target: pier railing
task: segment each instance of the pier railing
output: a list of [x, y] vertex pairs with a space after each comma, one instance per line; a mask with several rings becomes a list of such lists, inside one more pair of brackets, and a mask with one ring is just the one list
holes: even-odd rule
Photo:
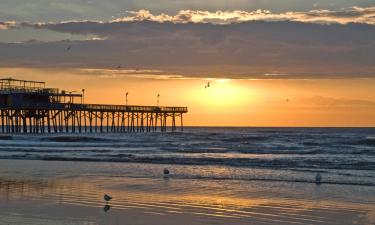
[[51, 103], [45, 104], [37, 103], [33, 104], [29, 103], [28, 104], [22, 103], [24, 104], [11, 105], [13, 106], [0, 105], [0, 108], [9, 109], [17, 109], [40, 110], [82, 110], [93, 111], [126, 112], [135, 112], [154, 113], [158, 112], [165, 113], [187, 113], [188, 110], [187, 107], [177, 107], [155, 106], [148, 106], [126, 105], [116, 105], [94, 104], [85, 104], [63, 103]]
[[13, 94], [17, 93], [26, 94], [35, 94], [54, 95], [58, 95], [59, 93], [59, 89], [55, 88], [50, 88], [32, 87], [22, 87], [14, 86], [11, 86], [7, 87], [0, 87], [0, 94]]

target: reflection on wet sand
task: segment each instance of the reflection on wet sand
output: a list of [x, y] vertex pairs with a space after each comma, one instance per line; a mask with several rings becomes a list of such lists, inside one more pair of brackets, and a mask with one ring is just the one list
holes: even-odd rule
[[52, 181], [41, 180], [33, 179], [17, 179], [1, 178], [0, 176], [0, 194], [1, 198], [7, 200], [32, 198], [38, 196], [42, 196], [47, 193], [51, 192], [51, 190], [57, 190], [59, 187]]
[[[77, 208], [83, 212], [89, 209], [102, 208], [105, 214], [111, 210], [111, 216], [118, 218], [130, 215], [148, 215], [158, 220], [160, 216], [169, 216], [178, 218], [182, 216], [191, 218], [191, 225], [193, 220], [202, 221], [208, 220], [217, 224], [247, 224], [251, 222], [255, 224], [349, 224], [359, 222], [368, 222], [371, 218], [369, 206], [361, 204], [318, 198], [314, 200], [297, 196], [293, 198], [285, 196], [276, 197], [278, 193], [268, 193], [262, 192], [262, 184], [258, 182], [259, 186], [250, 185], [244, 182], [239, 183], [231, 182], [226, 184], [222, 182], [165, 179], [137, 178], [110, 178], [96, 177], [98, 178], [60, 179], [56, 180], [30, 179], [13, 178], [15, 179], [0, 178], [0, 201], [11, 204], [33, 204], [34, 201], [41, 205], [45, 204], [49, 205], [40, 209], [48, 215], [53, 208], [48, 206], [72, 208]], [[106, 202], [103, 208], [103, 193], [110, 193], [117, 198], [111, 200], [111, 206]], [[101, 215], [97, 211], [90, 217], [91, 221], [100, 220], [94, 216]], [[0, 214], [12, 213], [12, 209], [6, 209]]]
[[111, 208], [111, 206], [107, 204], [106, 204], [103, 209], [105, 211], [103, 212], [108, 212]]

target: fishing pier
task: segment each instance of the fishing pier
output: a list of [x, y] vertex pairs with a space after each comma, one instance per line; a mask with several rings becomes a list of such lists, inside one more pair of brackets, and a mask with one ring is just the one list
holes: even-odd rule
[[183, 130], [183, 114], [188, 112], [187, 107], [143, 106], [125, 105], [84, 104], [84, 88], [81, 93], [71, 92], [54, 88], [46, 88], [44, 82], [22, 80], [7, 78], [0, 80], [0, 133], [31, 133], [35, 134], [42, 133], [90, 133], [109, 132], [113, 133], [138, 132], [154, 132], [158, 131], [162, 132]]

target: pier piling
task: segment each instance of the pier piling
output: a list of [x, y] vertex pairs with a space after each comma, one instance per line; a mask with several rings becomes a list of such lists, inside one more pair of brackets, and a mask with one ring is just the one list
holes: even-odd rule
[[83, 95], [51, 88], [45, 88], [45, 82], [30, 81], [8, 78], [6, 79], [0, 79], [0, 133], [33, 133], [37, 134], [48, 133], [86, 133], [101, 132], [114, 133], [137, 132], [166, 132], [168, 129], [173, 132], [177, 131], [177, 127], [176, 118], [180, 117], [180, 126], [182, 132], [183, 130], [183, 114], [188, 112], [187, 107], [142, 106], [130, 105], [83, 104]]

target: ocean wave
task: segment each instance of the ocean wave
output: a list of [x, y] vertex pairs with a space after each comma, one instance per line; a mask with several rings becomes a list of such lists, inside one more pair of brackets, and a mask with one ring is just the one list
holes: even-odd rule
[[220, 141], [228, 142], [245, 143], [252, 141], [265, 141], [269, 139], [271, 137], [263, 136], [245, 136], [241, 137], [235, 137], [225, 138]]
[[271, 128], [267, 130], [263, 128], [243, 128], [239, 129], [219, 128], [189, 128], [183, 133], [139, 133], [113, 134], [109, 133], [81, 134], [68, 134], [24, 135], [0, 136], [0, 158], [7, 159], [30, 159], [52, 161], [80, 161], [137, 163], [182, 165], [203, 166], [221, 166], [237, 168], [251, 168], [269, 169], [277, 173], [279, 169], [287, 170], [311, 170], [315, 171], [326, 170], [354, 170], [361, 174], [367, 174], [371, 170], [375, 170], [375, 129], [307, 129], [303, 128], [293, 129]]
[[70, 153], [80, 153], [78, 154], [87, 153], [107, 153], [112, 151], [108, 149], [94, 149], [96, 148], [89, 149], [91, 148], [85, 149], [80, 149], [64, 148], [52, 149], [48, 148], [46, 149], [40, 148], [36, 148], [32, 147], [34, 148], [28, 148], [27, 150], [23, 148], [0, 148], [0, 152], [4, 152], [15, 153], [19, 152], [20, 153], [59, 153], [63, 154]]
[[51, 161], [77, 161], [100, 162], [116, 162], [139, 163], [162, 164], [191, 165], [213, 165], [239, 167], [250, 168], [288, 169], [297, 168], [331, 169], [371, 170], [375, 170], [375, 163], [372, 161], [361, 160], [361, 161], [346, 160], [326, 159], [318, 158], [314, 159], [298, 158], [274, 158], [270, 159], [264, 158], [222, 158], [218, 157], [212, 158], [205, 158], [165, 156], [161, 156], [155, 155], [151, 156], [146, 154], [142, 155], [136, 154], [121, 153], [82, 155], [68, 155], [44, 154], [44, 155], [28, 153], [22, 153], [24, 154], [1, 155], [0, 158], [7, 159], [35, 159]]
[[352, 154], [355, 155], [364, 155], [375, 156], [375, 149], [363, 149], [365, 150], [353, 151]]
[[232, 152], [234, 151], [226, 148], [205, 147], [201, 148], [182, 148], [175, 147], [177, 148], [163, 148], [163, 150], [167, 150], [168, 152], [181, 153], [225, 153]]
[[[311, 155], [311, 156], [334, 155], [347, 156], [364, 155], [371, 156], [375, 155], [375, 149], [353, 149], [344, 151], [340, 149], [328, 151], [321, 149], [304, 149], [302, 148], [298, 150], [278, 150], [257, 148], [239, 147], [234, 147], [228, 146], [224, 147], [208, 146], [197, 147], [187, 146], [170, 146], [166, 145], [156, 146], [152, 144], [145, 144], [141, 145], [137, 144], [101, 144], [98, 146], [94, 144], [87, 145], [83, 144], [77, 144], [73, 144], [51, 145], [37, 145], [39, 144], [32, 145], [27, 143], [15, 145], [13, 144], [3, 144], [0, 148], [0, 158], [2, 153], [12, 152], [37, 153], [43, 153], [47, 154], [54, 153], [59, 153], [63, 154], [70, 153], [75, 153], [79, 154], [88, 153], [129, 153], [150, 154], [156, 152], [161, 155], [173, 153], [174, 154], [243, 154], [245, 158], [259, 155], [282, 156], [288, 157], [305, 156]], [[204, 158], [204, 155], [200, 156]]]
[[369, 147], [375, 146], [375, 139], [373, 138], [356, 138], [358, 139], [353, 138], [352, 139], [341, 141], [336, 142], [337, 144], [346, 145], [363, 146], [371, 146]]
[[0, 135], [0, 140], [13, 140], [13, 137], [10, 135]]
[[301, 143], [306, 146], [319, 146], [323, 144], [324, 143], [318, 142], [309, 141], [305, 141]]
[[115, 142], [116, 140], [114, 139], [104, 138], [88, 136], [55, 136], [51, 137], [45, 137], [40, 139], [41, 141], [58, 142]]

